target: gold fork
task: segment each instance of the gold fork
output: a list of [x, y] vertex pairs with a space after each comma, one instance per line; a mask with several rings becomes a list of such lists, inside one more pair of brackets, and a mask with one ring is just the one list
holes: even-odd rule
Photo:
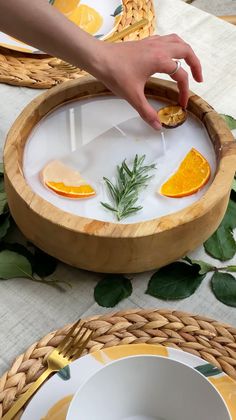
[[[3, 416], [2, 420], [12, 420], [13, 418], [40, 386], [48, 377], [51, 373], [56, 372], [68, 365], [71, 362], [77, 359], [82, 353], [87, 344], [91, 337], [92, 331], [83, 328], [83, 323], [79, 327], [80, 321], [80, 320], [73, 324], [68, 333], [56, 349], [54, 349], [47, 359], [48, 366], [45, 372], [39, 377], [35, 383], [31, 385], [27, 391], [16, 401], [7, 413]], [[79, 328], [73, 338], [73, 334], [78, 326]]]

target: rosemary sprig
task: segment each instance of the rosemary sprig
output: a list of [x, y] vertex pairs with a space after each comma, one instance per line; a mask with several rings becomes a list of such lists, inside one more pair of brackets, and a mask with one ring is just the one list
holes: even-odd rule
[[139, 197], [139, 193], [141, 189], [147, 186], [147, 182], [153, 177], [148, 173], [156, 168], [156, 164], [144, 165], [145, 155], [141, 156], [136, 155], [131, 168], [126, 164], [126, 159], [122, 162], [121, 166], [117, 166], [117, 179], [114, 185], [108, 178], [104, 177], [104, 180], [112, 200], [112, 204], [101, 202], [104, 207], [114, 213], [119, 221], [141, 210], [143, 206], [136, 206]]

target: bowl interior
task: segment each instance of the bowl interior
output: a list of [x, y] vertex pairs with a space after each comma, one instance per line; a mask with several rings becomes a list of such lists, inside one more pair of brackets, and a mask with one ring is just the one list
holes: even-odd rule
[[152, 356], [134, 356], [113, 362], [97, 372], [81, 386], [71, 403], [66, 420], [176, 420], [207, 420], [211, 419], [218, 420], [230, 420], [230, 416], [223, 400], [214, 387], [209, 383], [207, 379], [195, 370], [179, 362], [167, 358]]
[[[116, 174], [116, 167], [126, 158], [128, 164], [132, 162], [136, 154], [145, 155], [147, 164], [156, 163], [156, 169], [147, 187], [140, 195], [139, 204], [144, 208], [139, 212], [123, 220], [122, 223], [134, 223], [154, 219], [181, 210], [195, 202], [201, 197], [208, 188], [214, 176], [216, 167], [216, 159], [213, 147], [204, 125], [193, 115], [189, 113], [187, 120], [183, 125], [177, 128], [165, 131], [165, 142], [159, 132], [155, 131], [142, 121], [132, 107], [123, 100], [108, 96], [81, 100], [65, 104], [56, 109], [39, 122], [31, 134], [25, 146], [23, 160], [23, 171], [27, 182], [35, 193], [62, 210], [81, 216], [103, 221], [117, 222], [113, 213], [103, 208], [99, 202], [110, 202], [110, 198], [103, 180], [104, 176], [114, 181]], [[162, 184], [178, 167], [182, 160], [192, 147], [196, 148], [209, 161], [211, 168], [211, 178], [205, 187], [200, 191], [192, 196], [175, 199], [164, 197], [156, 193]], [[94, 186], [97, 193], [95, 197], [84, 200], [73, 200], [59, 196], [48, 190], [40, 183], [39, 174], [45, 164], [54, 159], [58, 160], [79, 171], [84, 179]], [[165, 103], [151, 99], [151, 103], [156, 109], [163, 107]]]

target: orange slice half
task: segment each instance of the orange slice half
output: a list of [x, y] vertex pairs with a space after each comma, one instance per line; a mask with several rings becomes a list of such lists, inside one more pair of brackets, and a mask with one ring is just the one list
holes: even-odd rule
[[47, 181], [46, 183], [45, 181], [46, 186], [53, 191], [62, 196], [70, 198], [88, 198], [95, 195], [95, 190], [88, 184], [83, 184], [79, 186], [68, 186], [61, 182], [60, 183], [51, 181]]
[[61, 162], [56, 160], [50, 162], [45, 166], [41, 172], [40, 176], [43, 184], [45, 186], [57, 194], [64, 197], [76, 199], [89, 198], [95, 195], [96, 193], [93, 187], [90, 185], [81, 177], [80, 173], [68, 167]]
[[210, 166], [208, 162], [196, 149], [192, 148], [188, 154], [187, 154], [177, 170], [160, 188], [160, 194], [169, 197], [175, 198], [179, 198], [191, 195], [199, 191], [208, 181], [210, 177], [211, 171]]
[[81, 5], [80, 5], [68, 14], [68, 18], [82, 29], [87, 32], [91, 34], [95, 34], [100, 28], [102, 26], [103, 20], [102, 16], [93, 8], [90, 7], [84, 4], [83, 4]]

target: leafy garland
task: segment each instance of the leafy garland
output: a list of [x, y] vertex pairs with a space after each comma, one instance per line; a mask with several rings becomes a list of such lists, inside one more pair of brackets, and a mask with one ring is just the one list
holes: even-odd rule
[[[198, 288], [208, 273], [212, 273], [210, 282], [212, 291], [218, 300], [229, 306], [236, 307], [236, 277], [230, 273], [236, 272], [236, 266], [229, 265], [218, 267], [199, 260], [195, 260], [185, 257], [182, 261], [178, 261], [161, 268], [153, 274], [148, 283], [146, 294], [165, 300], [183, 299], [192, 295]], [[71, 286], [70, 284], [56, 279], [54, 275], [58, 261], [27, 242], [23, 244], [13, 242], [9, 239], [14, 235], [16, 227], [9, 211], [6, 194], [4, 190], [4, 181], [3, 164], [0, 163], [0, 279], [4, 280], [21, 277], [57, 288], [59, 291], [64, 290], [63, 285]], [[205, 252], [212, 257], [223, 262], [233, 258], [236, 253], [236, 242], [233, 235], [233, 231], [236, 227], [236, 177], [232, 186], [230, 201], [224, 218], [216, 232], [204, 243]], [[113, 307], [132, 294], [132, 283], [130, 279], [120, 274], [116, 275], [110, 274], [101, 279], [97, 284], [94, 290], [95, 301], [102, 307]], [[231, 130], [236, 129], [236, 120], [230, 116], [222, 115]]]
[[69, 284], [50, 277], [55, 271], [58, 263], [56, 259], [48, 255], [31, 244], [26, 242], [25, 244], [17, 243], [11, 241], [11, 237], [16, 233], [16, 227], [9, 211], [6, 194], [4, 188], [4, 179], [3, 164], [0, 162], [0, 280], [6, 280], [19, 277], [26, 278], [35, 282], [42, 283], [55, 287], [61, 290], [62, 288], [62, 284]]
[[[231, 273], [236, 272], [236, 265], [229, 265], [218, 267], [200, 260], [195, 260], [185, 257], [182, 261], [178, 261], [161, 268], [153, 274], [148, 283], [146, 294], [164, 300], [175, 300], [184, 299], [192, 295], [198, 288], [208, 273], [213, 273], [210, 281], [212, 290], [216, 298], [228, 306], [236, 307], [236, 278]], [[224, 261], [232, 258], [236, 253], [236, 243], [233, 236], [233, 227], [236, 227], [236, 203], [231, 197], [226, 214], [220, 226], [211, 238], [206, 241], [204, 245], [206, 252], [214, 258]], [[130, 279], [121, 275], [108, 275], [98, 282], [94, 291], [94, 296], [96, 301], [100, 306], [109, 307], [113, 307], [119, 302], [125, 298], [130, 296], [132, 292], [132, 284]], [[232, 189], [233, 195], [235, 200], [236, 191]]]
[[[229, 306], [236, 307], [236, 278], [230, 273], [236, 272], [236, 266], [227, 266], [217, 267], [200, 260], [192, 260], [187, 256], [181, 261], [175, 262], [160, 269], [154, 273], [148, 283], [146, 294], [164, 300], [174, 300], [187, 298], [193, 294], [198, 288], [208, 273], [213, 273], [210, 281], [212, 290], [216, 298], [220, 301]], [[204, 244], [205, 252], [212, 257], [221, 261], [226, 261], [233, 258], [236, 253], [236, 243], [233, 234], [233, 229], [236, 228], [236, 177], [232, 186], [231, 196], [225, 216], [218, 229]], [[97, 303], [102, 306], [107, 307], [113, 307], [123, 299], [130, 296], [132, 292], [132, 284], [130, 279], [120, 275], [108, 275], [98, 282], [94, 291], [94, 296]], [[236, 129], [236, 119], [230, 116], [221, 114], [231, 131]]]

